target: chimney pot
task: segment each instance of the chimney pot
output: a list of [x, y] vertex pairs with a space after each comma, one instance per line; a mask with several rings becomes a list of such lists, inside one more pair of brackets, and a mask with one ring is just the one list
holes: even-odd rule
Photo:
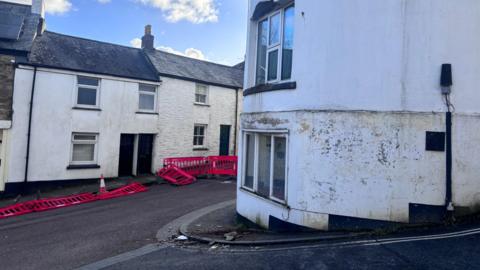
[[147, 35], [151, 35], [151, 25], [146, 25], [145, 28], [144, 34]]

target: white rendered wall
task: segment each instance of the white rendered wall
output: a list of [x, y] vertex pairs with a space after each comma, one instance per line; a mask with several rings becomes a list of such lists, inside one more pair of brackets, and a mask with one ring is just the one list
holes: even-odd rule
[[[157, 104], [158, 115], [152, 114], [138, 114], [138, 81], [111, 77], [101, 76], [100, 97], [100, 111], [73, 110], [76, 91], [76, 74], [70, 72], [40, 69], [37, 72], [33, 110], [28, 181], [40, 181], [97, 178], [102, 174], [106, 177], [116, 177], [118, 173], [120, 134], [124, 133], [137, 134], [155, 134], [152, 161], [152, 173], [160, 168], [164, 157], [175, 156], [210, 155], [218, 155], [220, 124], [232, 125], [230, 151], [233, 155], [235, 124], [235, 90], [210, 86], [210, 107], [199, 107], [194, 104], [195, 83], [180, 80], [165, 78], [158, 89]], [[13, 107], [15, 112], [13, 118], [9, 146], [7, 182], [20, 182], [24, 180], [29, 105], [33, 74], [33, 70], [29, 68], [17, 68], [16, 73]], [[98, 164], [101, 168], [97, 169], [67, 170], [70, 158], [72, 132], [92, 132], [99, 133], [98, 154]], [[208, 151], [193, 152], [193, 125], [198, 122], [208, 124]], [[79, 75], [92, 76], [88, 74]]]
[[[425, 131], [445, 131], [445, 107], [440, 90], [440, 68], [443, 63], [451, 63], [453, 67], [454, 85], [451, 99], [456, 109], [453, 120], [453, 203], [457, 209], [464, 208], [471, 212], [480, 210], [479, 153], [480, 115], [478, 86], [480, 82], [480, 2], [475, 0], [424, 0], [420, 1], [400, 0], [329, 0], [321, 1], [295, 0], [295, 25], [292, 81], [296, 81], [297, 89], [261, 93], [245, 96], [241, 123], [241, 130], [288, 130], [287, 199], [285, 206], [260, 197], [238, 187], [237, 211], [242, 215], [264, 226], [268, 224], [269, 216], [297, 224], [319, 229], [328, 229], [328, 215], [336, 215], [397, 222], [409, 222], [409, 203], [442, 206], [445, 202], [445, 152], [425, 151]], [[249, 20], [246, 63], [245, 88], [254, 86], [255, 77], [256, 23]], [[251, 15], [258, 0], [251, 0], [249, 9]], [[241, 151], [239, 157], [239, 168], [243, 167]], [[239, 180], [243, 173], [239, 169]]]
[[[281, 111], [308, 109], [366, 110], [385, 111], [444, 111], [445, 107], [439, 92], [439, 76], [441, 63], [452, 63], [454, 75], [454, 90], [451, 98], [458, 112], [479, 112], [480, 96], [476, 88], [480, 83], [480, 60], [480, 39], [480, 0], [424, 0], [420, 1], [402, 0], [369, 0], [367, 4], [364, 0], [324, 0], [320, 1], [298, 0], [295, 3], [295, 24], [293, 66], [293, 80], [297, 82], [297, 89], [264, 93], [260, 95], [253, 95], [245, 98], [244, 112]], [[253, 87], [255, 79], [255, 49], [257, 23], [249, 19], [248, 30], [245, 88]], [[257, 1], [253, 0], [249, 3], [251, 15]]]

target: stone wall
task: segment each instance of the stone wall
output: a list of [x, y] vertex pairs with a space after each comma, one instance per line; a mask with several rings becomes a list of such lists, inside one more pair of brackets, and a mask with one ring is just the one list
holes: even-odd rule
[[12, 114], [12, 103], [13, 87], [14, 71], [14, 67], [11, 60], [14, 60], [14, 57], [5, 55], [0, 55], [0, 120], [11, 120]]

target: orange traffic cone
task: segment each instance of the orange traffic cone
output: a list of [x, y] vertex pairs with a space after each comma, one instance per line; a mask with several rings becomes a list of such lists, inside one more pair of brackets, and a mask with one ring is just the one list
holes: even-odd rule
[[103, 173], [100, 178], [100, 194], [103, 194], [107, 192], [105, 183]]

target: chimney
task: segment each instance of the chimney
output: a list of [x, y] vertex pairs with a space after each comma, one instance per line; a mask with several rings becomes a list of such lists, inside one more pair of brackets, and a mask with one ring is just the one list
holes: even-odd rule
[[142, 43], [141, 45], [142, 49], [149, 50], [153, 50], [154, 48], [154, 37], [151, 33], [151, 25], [146, 25], [145, 28], [145, 32], [143, 37], [142, 38]]
[[41, 16], [41, 18], [45, 18], [45, 7], [44, 0], [32, 0], [31, 13], [33, 14], [37, 14]]
[[31, 13], [40, 15], [40, 18], [37, 27], [37, 35], [42, 35], [46, 27], [45, 18], [45, 7], [44, 0], [32, 0]]

